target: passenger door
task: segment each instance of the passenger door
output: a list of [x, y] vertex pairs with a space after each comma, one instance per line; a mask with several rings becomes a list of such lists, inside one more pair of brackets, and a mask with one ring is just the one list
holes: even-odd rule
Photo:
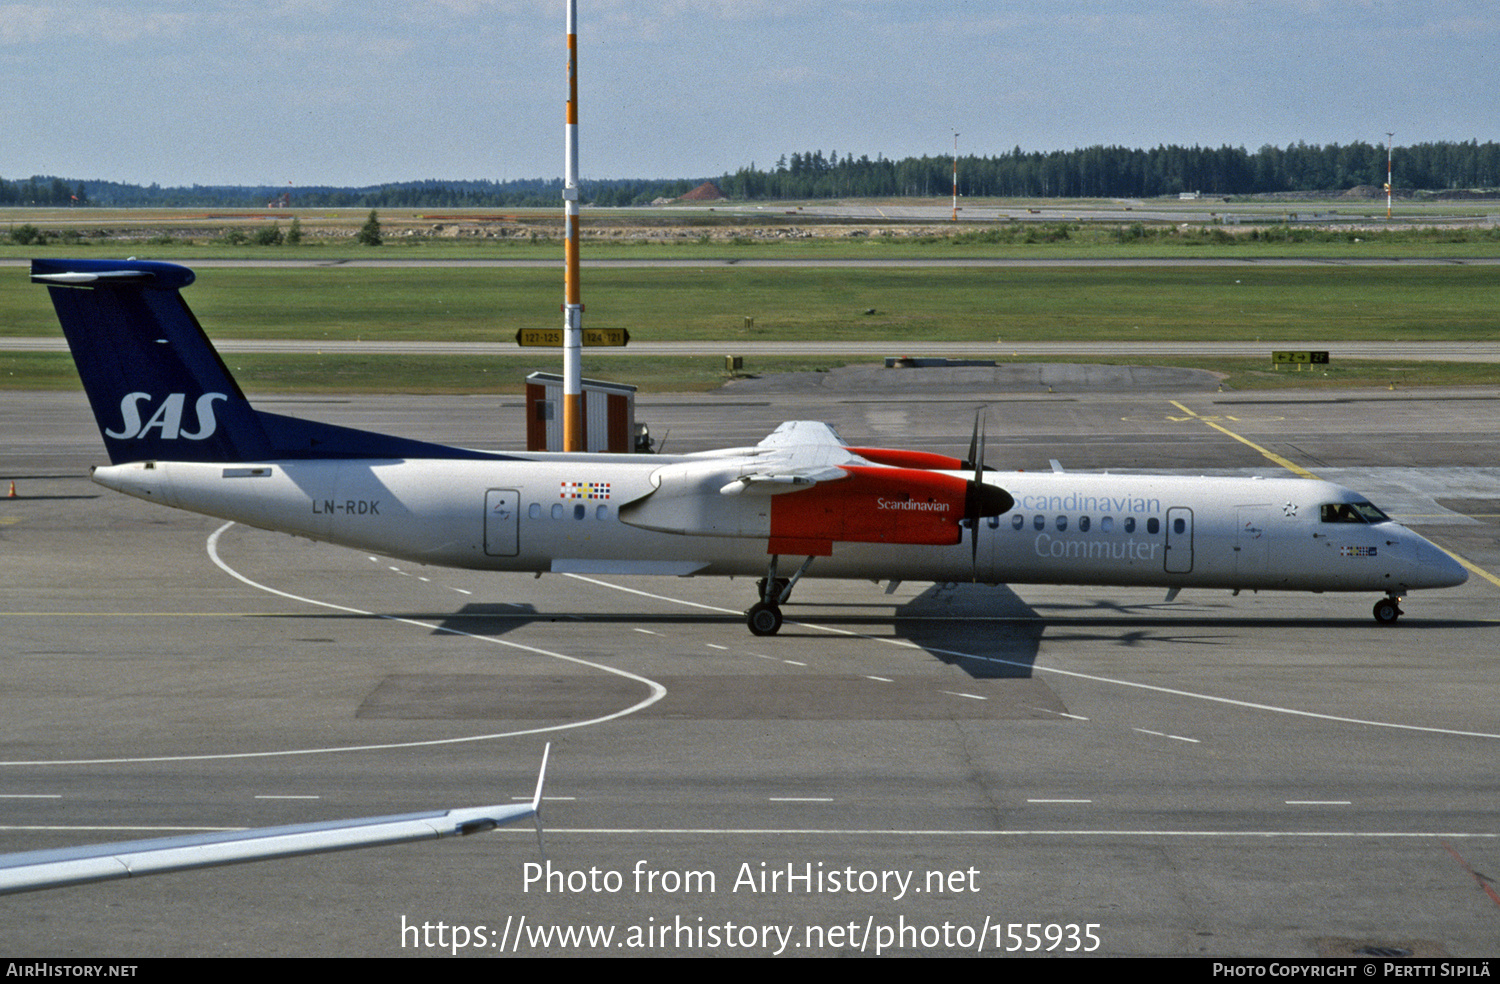
[[485, 506], [484, 531], [485, 554], [492, 556], [516, 556], [519, 551], [519, 491], [509, 489], [491, 489], [486, 491]]
[[1166, 517], [1166, 546], [1164, 564], [1167, 573], [1191, 573], [1193, 566], [1193, 511], [1186, 507], [1173, 507], [1168, 509]]

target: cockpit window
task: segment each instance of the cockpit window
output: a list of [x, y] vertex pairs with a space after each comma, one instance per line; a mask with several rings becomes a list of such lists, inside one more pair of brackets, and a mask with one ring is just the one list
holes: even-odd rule
[[1328, 503], [1321, 506], [1321, 521], [1325, 523], [1367, 523], [1371, 524], [1389, 521], [1389, 517], [1370, 502], [1354, 502], [1352, 503]]

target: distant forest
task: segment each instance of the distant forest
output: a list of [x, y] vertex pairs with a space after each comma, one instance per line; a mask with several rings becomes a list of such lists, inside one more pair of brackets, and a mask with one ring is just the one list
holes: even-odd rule
[[[1383, 186], [1387, 169], [1387, 148], [1365, 143], [1319, 146], [1301, 143], [1285, 148], [1266, 146], [1252, 154], [1243, 149], [1163, 146], [1150, 150], [1097, 146], [1070, 151], [1030, 152], [1018, 148], [995, 157], [959, 157], [958, 164], [959, 194], [972, 197], [1146, 198], [1190, 192], [1227, 196], [1293, 192], [1343, 191], [1361, 185]], [[953, 190], [952, 156], [909, 158], [897, 161], [812, 152], [780, 159], [773, 170], [759, 170], [754, 164], [718, 180], [723, 193], [734, 199], [943, 196]], [[1394, 186], [1398, 189], [1444, 190], [1500, 187], [1500, 143], [1433, 143], [1393, 149]]]
[[[1300, 143], [1284, 148], [1266, 146], [1251, 154], [1243, 148], [1161, 146], [1150, 150], [1097, 146], [1069, 151], [1023, 151], [1021, 147], [994, 157], [961, 156], [958, 163], [960, 195], [971, 197], [1063, 197], [1146, 198], [1190, 192], [1227, 196], [1293, 192], [1336, 192], [1363, 185], [1384, 185], [1386, 172], [1386, 147], [1365, 143], [1314, 145]], [[561, 198], [562, 180], [462, 181], [424, 180], [358, 188], [315, 186], [214, 186], [166, 187], [39, 176], [13, 181], [0, 178], [0, 206], [52, 206], [260, 208], [281, 200], [298, 207], [419, 208], [500, 208], [556, 205]], [[753, 164], [715, 178], [593, 180], [582, 183], [585, 200], [599, 206], [641, 205], [682, 196], [705, 180], [713, 180], [728, 198], [742, 200], [944, 196], [952, 190], [952, 156], [930, 156], [894, 160], [816, 151], [785, 155], [768, 171]], [[1495, 189], [1500, 186], [1500, 143], [1471, 141], [1421, 144], [1394, 148], [1394, 186], [1399, 190]]]

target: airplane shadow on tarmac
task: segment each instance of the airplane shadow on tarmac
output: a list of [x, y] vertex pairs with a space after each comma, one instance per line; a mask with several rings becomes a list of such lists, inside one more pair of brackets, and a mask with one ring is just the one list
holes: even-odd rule
[[1210, 646], [1229, 641], [1224, 633], [1181, 632], [1177, 619], [1163, 619], [1150, 610], [1158, 606], [1124, 606], [1108, 601], [1074, 604], [1031, 606], [1006, 585], [936, 584], [896, 610], [896, 634], [977, 679], [1031, 677], [1043, 637], [1050, 643], [1101, 642], [1127, 647], [1144, 644]]

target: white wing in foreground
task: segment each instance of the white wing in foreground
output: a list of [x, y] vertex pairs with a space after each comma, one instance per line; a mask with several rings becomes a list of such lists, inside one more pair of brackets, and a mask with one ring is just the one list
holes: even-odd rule
[[539, 814], [548, 753], [545, 752], [533, 799], [523, 805], [501, 805], [363, 818], [85, 846], [0, 855], [0, 895], [222, 865], [465, 835], [485, 831]]

